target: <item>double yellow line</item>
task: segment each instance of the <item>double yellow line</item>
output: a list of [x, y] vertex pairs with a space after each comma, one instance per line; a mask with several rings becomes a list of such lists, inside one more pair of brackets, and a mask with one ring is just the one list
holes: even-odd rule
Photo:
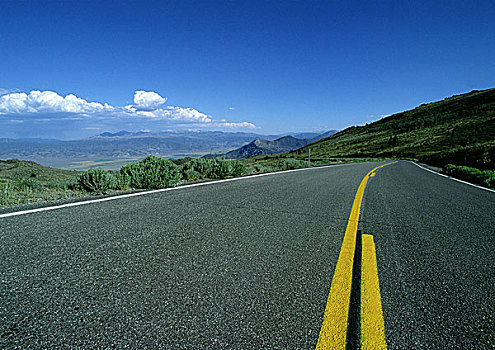
[[[355, 248], [361, 204], [368, 179], [373, 176], [378, 169], [393, 163], [389, 163], [377, 167], [372, 170], [364, 177], [359, 186], [354, 200], [333, 278], [316, 349], [345, 349], [346, 342], [353, 270]], [[384, 323], [381, 303], [374, 241], [372, 235], [362, 235], [361, 292], [360, 340], [362, 349], [386, 349]]]

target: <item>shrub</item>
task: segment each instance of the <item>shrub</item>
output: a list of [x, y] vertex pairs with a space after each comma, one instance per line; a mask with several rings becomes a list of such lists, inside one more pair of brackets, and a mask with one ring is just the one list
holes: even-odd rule
[[120, 190], [127, 190], [131, 188], [131, 178], [127, 175], [120, 172], [117, 172], [112, 175], [114, 175], [115, 183], [115, 189]]
[[[491, 188], [495, 188], [495, 171], [491, 171], [485, 179], [486, 186]], [[490, 171], [486, 171], [484, 172], [488, 172]]]
[[172, 162], [163, 158], [153, 156], [149, 156], [137, 163], [131, 163], [123, 166], [120, 171], [123, 181], [129, 183], [130, 187], [146, 189], [152, 189], [168, 187], [178, 184], [181, 178], [178, 166]]
[[22, 191], [28, 192], [28, 193], [39, 188], [39, 185], [37, 181], [33, 178], [29, 177], [25, 177], [15, 182], [17, 183], [15, 183], [17, 189], [18, 189]]
[[279, 164], [279, 167], [284, 170], [289, 170], [303, 168], [309, 167], [309, 163], [306, 161], [298, 160], [289, 158], [289, 159], [282, 160]]
[[465, 166], [457, 166], [452, 164], [448, 164], [443, 167], [443, 172], [448, 175], [459, 179], [475, 183], [488, 187], [495, 188], [495, 171], [491, 170], [481, 170]]
[[224, 178], [228, 176], [241, 176], [245, 171], [245, 165], [240, 161], [232, 161], [219, 158], [211, 159], [195, 158], [182, 165], [182, 173], [184, 177], [189, 180], [199, 179], [203, 178], [218, 179]]
[[251, 173], [257, 174], [260, 173], [267, 173], [276, 171], [280, 170], [280, 168], [269, 165], [265, 165], [257, 163], [253, 163], [255, 164], [250, 165], [246, 172]]
[[241, 176], [245, 173], [246, 169], [246, 168], [243, 162], [239, 161], [234, 161], [232, 164], [232, 175], [238, 177], [236, 176]]
[[201, 179], [202, 177], [201, 173], [198, 172], [193, 169], [187, 169], [184, 173], [183, 177], [187, 180], [189, 181], [193, 181]]
[[452, 164], [448, 164], [443, 167], [443, 172], [448, 175], [452, 175], [457, 167], [458, 166], [456, 166]]
[[208, 172], [209, 173], [211, 166], [211, 160], [207, 159], [200, 158], [196, 158], [187, 162], [182, 165], [182, 172], [183, 176], [187, 179], [189, 179], [187, 173], [189, 172], [190, 175], [198, 175], [194, 173], [199, 173], [199, 177], [198, 179], [207, 177]]
[[226, 177], [231, 174], [231, 162], [224, 159], [220, 159], [216, 158], [210, 160], [210, 166], [207, 172], [206, 177], [210, 178], [211, 179], [221, 179]]
[[115, 180], [113, 176], [110, 172], [100, 169], [90, 169], [79, 175], [78, 182], [81, 187], [85, 190], [89, 192], [100, 193], [105, 193], [110, 189], [114, 188]]
[[6, 182], [0, 185], [0, 205], [4, 205], [9, 204], [11, 199], [15, 194], [15, 187], [13, 182], [8, 180]]

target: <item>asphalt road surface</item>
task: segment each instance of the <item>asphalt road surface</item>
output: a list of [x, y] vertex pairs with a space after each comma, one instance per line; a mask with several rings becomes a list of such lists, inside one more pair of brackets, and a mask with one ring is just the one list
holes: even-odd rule
[[[300, 171], [246, 179], [17, 216], [0, 218], [0, 348], [38, 349], [69, 348], [258, 349], [315, 349], [334, 270], [356, 189], [366, 173], [379, 164], [364, 163]], [[374, 234], [387, 343], [389, 348], [493, 348], [495, 335], [494, 261], [495, 194], [432, 174], [408, 162], [400, 162], [380, 169], [368, 183], [361, 212], [361, 230]]]
[[372, 181], [365, 197], [361, 229], [374, 235], [387, 342], [389, 349], [495, 349], [495, 193], [484, 190], [430, 173], [408, 162], [402, 162], [384, 168]]

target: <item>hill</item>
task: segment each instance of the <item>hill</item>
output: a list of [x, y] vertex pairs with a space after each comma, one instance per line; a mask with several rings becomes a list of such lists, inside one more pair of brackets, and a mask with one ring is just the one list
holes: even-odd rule
[[258, 155], [278, 153], [285, 152], [296, 149], [302, 147], [308, 143], [306, 140], [300, 139], [290, 136], [286, 136], [272, 141], [267, 140], [257, 139], [242, 147], [232, 151], [226, 153], [224, 158], [231, 159], [238, 159], [245, 158]]
[[82, 191], [78, 190], [73, 186], [76, 183], [79, 172], [46, 167], [31, 161], [23, 161], [14, 159], [4, 161], [0, 160], [0, 211], [6, 205], [13, 205], [22, 203], [52, 201], [85, 195]]
[[239, 148], [226, 153], [224, 158], [231, 159], [239, 159], [261, 155], [265, 155], [286, 152], [300, 148], [308, 144], [329, 136], [335, 134], [336, 130], [331, 130], [321, 134], [306, 133], [298, 134], [311, 137], [306, 139], [297, 138], [293, 136], [285, 136], [272, 141], [271, 140], [257, 139]]
[[470, 166], [481, 169], [495, 169], [495, 88], [481, 91], [476, 90], [465, 94], [453, 96], [440, 101], [422, 105], [411, 110], [392, 115], [370, 124], [350, 127], [334, 135], [308, 145], [290, 153], [290, 156], [302, 159], [307, 155], [307, 148], [311, 148], [312, 159], [323, 159], [333, 157], [391, 157], [414, 158], [433, 165], [440, 166], [450, 163]]
[[74, 171], [52, 168], [43, 166], [32, 161], [24, 161], [16, 159], [12, 159], [8, 160], [0, 160], [0, 183], [4, 183], [8, 180], [11, 181], [25, 179], [35, 180], [44, 184], [55, 181], [58, 182], [68, 182], [75, 181], [78, 173]]

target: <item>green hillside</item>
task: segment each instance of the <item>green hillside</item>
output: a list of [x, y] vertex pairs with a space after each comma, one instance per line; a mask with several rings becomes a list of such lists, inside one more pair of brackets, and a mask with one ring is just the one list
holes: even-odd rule
[[495, 169], [495, 88], [481, 91], [476, 90], [466, 94], [458, 95], [436, 102], [422, 105], [414, 109], [392, 115], [370, 124], [348, 128], [328, 138], [319, 141], [292, 152], [288, 155], [302, 159], [307, 155], [307, 147], [311, 148], [312, 160], [343, 157], [391, 157], [414, 158], [433, 165], [442, 166], [449, 163], [470, 166], [481, 169]]
[[5, 161], [0, 160], [0, 209], [5, 205], [12, 205], [24, 203], [46, 201], [52, 201], [85, 195], [73, 185], [77, 183], [79, 172], [46, 167], [31, 161], [25, 161], [13, 159]]
[[64, 182], [76, 181], [78, 173], [74, 171], [46, 167], [32, 161], [25, 161], [16, 159], [6, 160], [7, 161], [0, 160], [0, 183], [5, 182], [9, 180], [13, 181], [25, 179], [32, 179], [45, 184], [51, 181]]

